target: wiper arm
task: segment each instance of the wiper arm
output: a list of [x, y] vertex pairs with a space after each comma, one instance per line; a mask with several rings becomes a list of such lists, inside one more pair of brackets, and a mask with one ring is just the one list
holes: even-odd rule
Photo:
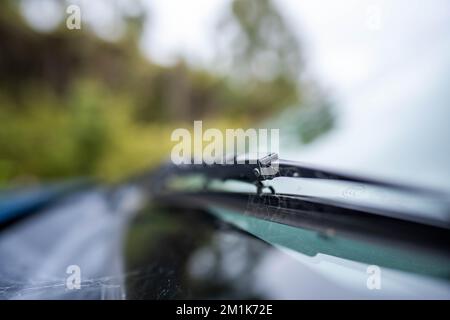
[[[412, 194], [412, 199], [422, 200], [424, 194], [435, 197], [431, 200], [444, 202], [446, 212], [448, 212], [448, 198], [446, 194], [430, 190], [341, 173], [291, 161], [280, 160], [276, 154], [270, 154], [255, 161], [246, 161], [238, 162], [235, 158], [232, 164], [184, 164], [180, 165], [168, 164], [157, 171], [150, 181], [150, 190], [154, 190], [156, 202], [179, 208], [200, 208], [212, 213], [231, 212], [242, 219], [250, 217], [267, 222], [267, 228], [261, 230], [267, 238], [271, 238], [271, 233], [278, 225], [299, 228], [294, 232], [317, 232], [321, 238], [338, 238], [356, 240], [356, 244], [370, 245], [388, 252], [395, 252], [392, 259], [383, 262], [376, 256], [362, 262], [375, 263], [405, 270], [448, 277], [448, 268], [449, 254], [448, 250], [449, 228], [448, 219], [436, 220], [426, 212], [422, 217], [412, 216], [407, 208], [389, 208], [383, 199], [375, 201], [381, 202], [378, 208], [340, 198], [336, 199], [328, 195], [324, 196], [279, 193], [272, 194], [260, 192], [265, 181], [280, 177], [316, 179], [325, 181], [330, 180], [362, 184], [392, 190], [392, 194], [403, 190]], [[258, 194], [243, 192], [229, 192], [228, 189], [210, 185], [203, 189], [201, 184], [181, 189], [175, 184], [167, 183], [172, 177], [188, 176], [188, 181], [192, 181], [189, 176], [198, 174], [202, 177], [201, 182], [218, 180], [234, 180], [254, 184], [258, 187]], [[330, 246], [330, 254], [358, 260], [354, 255], [353, 243], [339, 251]], [[413, 264], [409, 258], [401, 259], [400, 254], [411, 255], [417, 257]], [[282, 179], [279, 184], [273, 183], [276, 189], [285, 183]], [[348, 250], [352, 255], [342, 255], [343, 250]], [[263, 222], [257, 224], [251, 223], [247, 226], [262, 226]], [[437, 271], [436, 265], [445, 268]], [[319, 248], [317, 252], [322, 252], [323, 248]], [[372, 248], [366, 253], [372, 253]], [[311, 245], [318, 242], [314, 240]], [[347, 243], [339, 241], [334, 243]]]
[[[332, 180], [344, 182], [359, 183], [377, 187], [387, 188], [391, 190], [418, 193], [443, 199], [449, 200], [449, 195], [442, 192], [416, 186], [412, 186], [406, 185], [343, 173], [321, 168], [317, 166], [286, 160], [279, 159], [277, 153], [270, 153], [270, 154], [252, 161], [248, 160], [240, 161], [235, 158], [231, 164], [214, 163], [212, 164], [184, 164], [172, 167], [172, 172], [178, 174], [185, 174], [200, 173], [211, 179], [234, 180], [251, 183], [257, 185], [257, 193], [260, 195], [264, 187], [263, 181], [270, 180], [278, 177], [301, 178]], [[272, 193], [276, 192], [271, 188]]]

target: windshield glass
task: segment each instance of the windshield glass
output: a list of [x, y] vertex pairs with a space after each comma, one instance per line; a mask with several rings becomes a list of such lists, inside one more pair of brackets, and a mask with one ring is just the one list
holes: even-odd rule
[[[319, 77], [321, 82], [326, 83], [333, 93], [338, 115], [336, 125], [328, 132], [306, 147], [295, 136], [301, 116], [286, 110], [275, 122], [281, 129], [280, 157], [320, 164], [325, 166], [398, 181], [450, 191], [450, 128], [448, 121], [450, 114], [448, 84], [450, 80], [450, 42], [448, 36], [450, 25], [450, 4], [446, 1], [378, 1], [374, 7], [371, 1], [357, 1], [355, 7], [344, 9], [339, 4], [326, 1], [303, 2], [297, 5], [290, 1], [283, 1], [290, 4], [291, 15], [300, 17], [309, 41], [307, 48], [311, 71]], [[380, 25], [374, 29], [361, 27], [363, 8], [381, 15]], [[322, 5], [331, 10], [318, 11]]]

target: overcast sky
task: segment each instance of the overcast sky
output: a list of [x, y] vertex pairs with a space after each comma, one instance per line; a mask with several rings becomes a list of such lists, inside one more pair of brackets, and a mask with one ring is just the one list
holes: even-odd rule
[[[327, 0], [273, 0], [302, 44], [307, 73], [337, 98], [335, 106], [340, 113], [339, 122], [335, 130], [298, 154], [290, 157], [367, 174], [450, 189], [450, 147], [449, 143], [450, 93], [447, 87], [450, 80], [450, 0], [347, 0], [343, 1]], [[143, 52], [153, 60], [163, 64], [172, 64], [180, 55], [195, 65], [214, 68], [214, 37], [215, 26], [220, 16], [229, 5], [229, 0], [150, 0], [145, 2], [149, 17], [142, 41]], [[113, 38], [121, 32], [121, 26], [114, 22], [111, 2], [126, 4], [133, 3], [126, 0], [72, 0], [73, 3], [82, 3], [83, 19], [96, 26], [97, 32], [105, 38]], [[28, 5], [24, 7], [24, 14], [35, 27], [43, 30], [48, 29], [62, 19], [61, 10], [51, 5], [51, 0], [28, 0]]]
[[[406, 51], [412, 53], [426, 49], [421, 44], [425, 37], [432, 35], [438, 37], [448, 37], [445, 29], [449, 27], [450, 13], [450, 0], [347, 0], [343, 1], [325, 0], [273, 0], [303, 46], [307, 72], [338, 93], [349, 94], [353, 90], [359, 90], [362, 85], [386, 70], [395, 66], [405, 58]], [[220, 17], [229, 7], [231, 0], [143, 0], [149, 15], [142, 41], [142, 50], [153, 60], [162, 64], [172, 64], [180, 55], [195, 65], [213, 68], [215, 64], [215, 44], [214, 40], [217, 22]], [[121, 26], [114, 19], [114, 4], [130, 10], [130, 0], [72, 0], [71, 3], [80, 3], [82, 8], [82, 18], [90, 23], [101, 36], [113, 39], [121, 33]], [[27, 0], [24, 10], [26, 17], [37, 27], [43, 29], [50, 28], [62, 19], [61, 8], [55, 8], [50, 0]]]

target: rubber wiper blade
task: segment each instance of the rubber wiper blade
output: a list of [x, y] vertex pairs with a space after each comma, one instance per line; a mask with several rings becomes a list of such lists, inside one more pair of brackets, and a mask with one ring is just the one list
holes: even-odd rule
[[232, 161], [219, 163], [183, 164], [174, 166], [174, 173], [179, 174], [185, 174], [200, 173], [210, 179], [234, 180], [256, 184], [257, 188], [259, 194], [264, 186], [261, 182], [279, 177], [300, 178], [328, 180], [365, 184], [370, 186], [381, 187], [393, 190], [417, 193], [441, 198], [450, 199], [447, 193], [418, 186], [407, 185], [403, 184], [339, 172], [334, 170], [322, 168], [314, 165], [299, 162], [279, 159], [277, 153], [271, 153], [256, 159], [240, 159], [236, 157]]
[[[272, 153], [262, 157], [250, 160], [245, 158], [222, 163], [178, 164], [168, 163], [152, 174], [149, 179], [144, 179], [154, 197], [169, 195], [177, 197], [183, 192], [190, 194], [197, 194], [206, 193], [211, 195], [221, 191], [231, 196], [240, 194], [245, 197], [266, 198], [277, 200], [289, 198], [292, 203], [300, 203], [311, 202], [357, 211], [403, 220], [450, 229], [449, 221], [450, 213], [450, 197], [445, 192], [364, 177], [321, 168], [313, 165], [280, 159], [277, 154]], [[256, 185], [256, 194], [249, 189], [233, 189], [236, 185], [217, 184], [217, 180], [232, 180]], [[352, 190], [353, 184], [365, 190], [363, 195], [356, 195], [346, 196], [343, 192]], [[182, 180], [193, 184], [183, 185]], [[270, 194], [263, 192], [266, 188], [270, 190]], [[201, 179], [191, 179], [191, 175]], [[296, 211], [297, 207], [288, 209]], [[187, 176], [187, 180], [184, 180], [183, 176]]]

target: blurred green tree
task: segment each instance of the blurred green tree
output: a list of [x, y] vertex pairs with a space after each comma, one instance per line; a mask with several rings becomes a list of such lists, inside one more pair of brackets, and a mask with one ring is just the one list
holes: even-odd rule
[[[249, 98], [245, 103], [247, 108], [252, 112], [266, 117], [270, 113], [300, 101], [301, 95], [299, 81], [302, 63], [301, 53], [299, 42], [271, 0], [233, 0], [229, 12], [223, 16], [218, 25], [219, 33], [219, 59], [228, 61], [231, 67], [233, 81], [246, 90]], [[271, 106], [270, 110], [267, 105]]]
[[230, 52], [236, 75], [253, 80], [257, 79], [268, 81], [279, 78], [284, 78], [289, 81], [297, 82], [301, 71], [302, 60], [299, 42], [288, 26], [271, 0], [233, 0], [231, 7], [231, 12], [224, 16], [219, 24], [219, 29], [225, 36], [226, 55]]
[[28, 24], [21, 11], [31, 0], [4, 0], [0, 12], [0, 147], [0, 183], [9, 183], [21, 177], [43, 179], [85, 175], [92, 175], [110, 179], [118, 179], [155, 165], [162, 160], [170, 149], [170, 131], [181, 126], [189, 127], [195, 119], [208, 120], [217, 128], [241, 127], [270, 116], [282, 109], [300, 101], [303, 96], [299, 75], [301, 71], [300, 49], [297, 41], [270, 0], [236, 0], [231, 3], [231, 12], [224, 18], [219, 36], [232, 35], [230, 42], [224, 44], [228, 50], [222, 50], [227, 60], [230, 56], [234, 64], [229, 74], [224, 76], [212, 71], [195, 68], [182, 60], [170, 67], [156, 65], [141, 53], [139, 42], [148, 14], [136, 0], [132, 11], [118, 6], [116, 21], [124, 26], [122, 36], [113, 41], [102, 38], [88, 26], [72, 32], [66, 28], [64, 19], [54, 29], [40, 32]]

